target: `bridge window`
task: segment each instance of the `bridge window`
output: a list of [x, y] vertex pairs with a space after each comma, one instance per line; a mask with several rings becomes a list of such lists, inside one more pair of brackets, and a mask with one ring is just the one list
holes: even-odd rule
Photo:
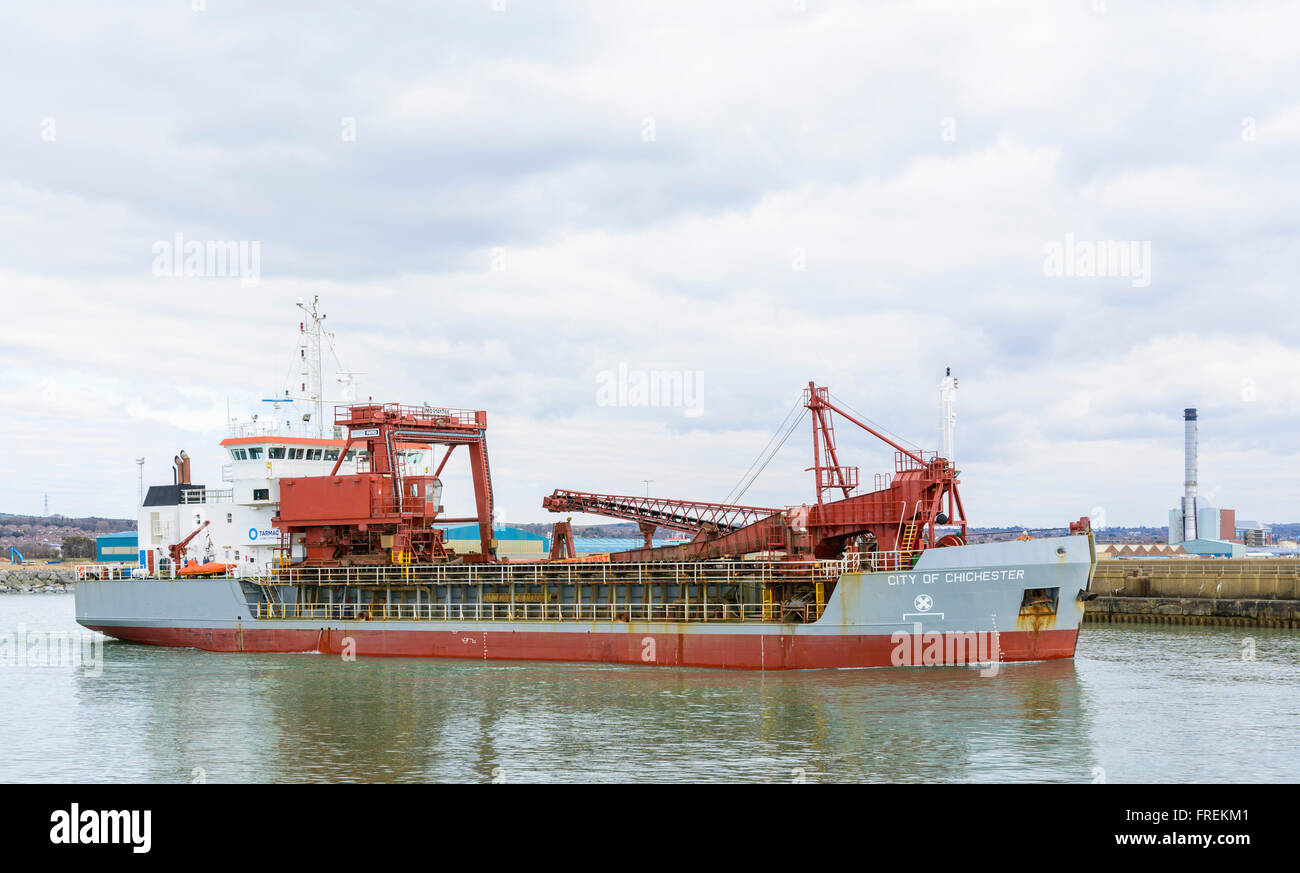
[[289, 449], [289, 459], [296, 459], [300, 460], [304, 458], [304, 450], [300, 448]]
[[327, 461], [335, 461], [339, 458], [340, 452], [338, 449], [325, 449], [324, 452], [323, 459]]
[[308, 449], [306, 457], [307, 460], [322, 460], [322, 449]]
[[345, 460], [350, 462], [354, 460], [358, 450], [348, 450], [345, 456]]
[[286, 449], [281, 446], [272, 446], [269, 451], [269, 459], [284, 459], [286, 455]]
[[231, 449], [231, 455], [234, 460], [245, 460], [248, 458], [247, 451], [241, 448]]
[[262, 458], [264, 450], [262, 447], [250, 447], [248, 450], [248, 456], [250, 460], [257, 460]]

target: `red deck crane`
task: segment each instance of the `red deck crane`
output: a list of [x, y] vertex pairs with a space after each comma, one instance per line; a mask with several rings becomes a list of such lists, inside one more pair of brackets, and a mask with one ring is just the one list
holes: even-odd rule
[[[611, 561], [686, 561], [738, 556], [758, 552], [781, 552], [789, 558], [827, 558], [839, 556], [850, 543], [861, 541], [865, 549], [905, 555], [927, 547], [964, 543], [967, 525], [958, 487], [957, 471], [947, 459], [906, 448], [832, 402], [828, 389], [809, 383], [801, 401], [811, 414], [813, 430], [813, 463], [815, 503], [778, 510], [657, 498], [633, 498], [559, 491], [544, 500], [544, 507], [553, 511], [577, 511], [654, 523], [697, 534], [694, 541], [681, 545], [638, 549], [610, 555]], [[877, 477], [877, 490], [857, 495], [858, 468], [841, 465], [833, 428], [835, 414], [895, 449], [895, 471], [891, 477]], [[961, 532], [938, 536], [937, 525], [957, 525]]]
[[[274, 521], [290, 544], [295, 534], [302, 534], [306, 564], [316, 566], [392, 563], [425, 563], [453, 558], [443, 545], [442, 533], [433, 524], [477, 522], [482, 552], [465, 556], [467, 562], [491, 561], [494, 556], [491, 532], [493, 497], [487, 450], [486, 412], [393, 404], [364, 403], [336, 407], [335, 424], [348, 430], [347, 441], [330, 475], [281, 479], [280, 511]], [[440, 475], [454, 449], [462, 444], [468, 448], [477, 515], [469, 518], [442, 518]], [[411, 445], [443, 445], [448, 448], [433, 475], [407, 475], [403, 447]], [[348, 450], [363, 441], [368, 451], [370, 471], [349, 475], [337, 475]]]
[[[205, 520], [199, 527], [177, 543], [168, 547], [168, 552], [174, 566], [179, 569], [182, 565], [182, 561], [186, 548], [190, 542], [211, 524], [210, 520]], [[183, 484], [188, 484], [188, 474], [183, 481]], [[186, 464], [188, 464], [188, 456], [186, 456]], [[179, 455], [177, 461], [179, 466]]]

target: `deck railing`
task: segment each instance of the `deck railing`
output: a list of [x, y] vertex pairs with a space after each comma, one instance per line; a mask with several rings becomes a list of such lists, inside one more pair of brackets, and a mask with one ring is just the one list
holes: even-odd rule
[[228, 489], [182, 489], [180, 503], [189, 504], [230, 503], [234, 501], [234, 491], [232, 487]]
[[91, 580], [116, 580], [131, 579], [132, 573], [139, 568], [134, 564], [109, 564], [102, 563], [98, 564], [83, 564], [75, 567], [75, 577], [78, 581]]
[[583, 604], [528, 602], [502, 603], [498, 602], [397, 604], [372, 603], [290, 604], [259, 602], [255, 612], [257, 620], [364, 621], [425, 621], [650, 622], [815, 622], [824, 610], [824, 605], [813, 602], [794, 604], [759, 603], [755, 604], [678, 602], [662, 604], [630, 603]]
[[656, 563], [554, 562], [491, 564], [440, 564], [328, 568], [295, 566], [272, 568], [267, 582], [278, 585], [346, 585], [350, 586], [429, 585], [625, 584], [646, 582], [696, 584], [750, 582], [825, 582], [850, 571], [910, 567], [912, 558], [902, 553], [874, 553], [878, 558], [844, 559], [817, 561], [751, 561]]
[[[840, 559], [816, 561], [753, 561], [664, 563], [552, 562], [496, 564], [414, 564], [332, 568], [261, 565], [262, 574], [255, 575], [244, 565], [221, 576], [238, 577], [275, 586], [318, 586], [339, 585], [368, 587], [434, 585], [620, 584], [639, 583], [701, 584], [755, 582], [765, 585], [781, 582], [825, 583], [847, 572], [880, 572], [910, 569], [921, 551], [890, 551], [847, 555]], [[107, 565], [112, 572], [97, 573], [89, 578], [116, 579], [170, 578], [171, 572], [148, 574], [133, 565]]]

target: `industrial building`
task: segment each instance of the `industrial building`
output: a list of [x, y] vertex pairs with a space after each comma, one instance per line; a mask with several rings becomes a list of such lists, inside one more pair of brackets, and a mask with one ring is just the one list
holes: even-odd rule
[[1267, 525], [1254, 521], [1243, 520], [1234, 526], [1235, 537], [1246, 545], [1252, 547], [1265, 547], [1273, 545], [1272, 529]]
[[1099, 558], [1160, 558], [1187, 557], [1188, 553], [1180, 545], [1153, 544], [1097, 543], [1097, 554]]
[[[1221, 557], [1241, 557], [1245, 555], [1245, 546], [1230, 539], [1236, 533], [1235, 510], [1219, 509], [1208, 505], [1198, 494], [1197, 472], [1198, 468], [1198, 417], [1196, 408], [1184, 409], [1185, 450], [1185, 489], [1180, 506], [1169, 511], [1169, 544], [1181, 546], [1189, 555]], [[1224, 531], [1229, 538], [1224, 539]]]
[[125, 531], [96, 536], [96, 562], [101, 563], [112, 563], [116, 562], [131, 563], [138, 563], [138, 537], [136, 531]]

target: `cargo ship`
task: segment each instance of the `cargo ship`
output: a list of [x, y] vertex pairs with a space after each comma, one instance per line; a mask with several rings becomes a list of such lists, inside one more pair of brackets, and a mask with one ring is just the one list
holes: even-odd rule
[[[238, 432], [224, 439], [226, 489], [192, 484], [188, 455], [177, 455], [172, 484], [151, 487], [140, 508], [140, 562], [136, 568], [82, 567], [75, 591], [78, 623], [124, 641], [213, 651], [553, 661], [764, 670], [984, 664], [1072, 657], [1097, 559], [1086, 517], [1067, 525], [1065, 535], [970, 544], [952, 449], [952, 401], [957, 382], [948, 374], [941, 385], [943, 445], [937, 453], [910, 448], [867, 423], [813, 381], [801, 393], [802, 410], [780, 442], [807, 416], [813, 429], [813, 500], [777, 508], [556, 489], [542, 504], [553, 513], [590, 514], [638, 523], [645, 545], [628, 551], [578, 557], [569, 520], [555, 523], [549, 554], [523, 561], [500, 557], [493, 533], [493, 489], [486, 441], [487, 411], [366, 401], [338, 403], [327, 433], [316, 371], [302, 421], [314, 419], [315, 432]], [[858, 468], [840, 464], [835, 421], [863, 430], [892, 447], [896, 464], [867, 491], [858, 487]], [[441, 475], [453, 455], [469, 462], [475, 516], [450, 519], [443, 509]], [[448, 524], [477, 523], [478, 543], [470, 550], [443, 538]], [[678, 533], [668, 545], [653, 545], [660, 528]], [[320, 326], [310, 320], [299, 325], [306, 335]]]

